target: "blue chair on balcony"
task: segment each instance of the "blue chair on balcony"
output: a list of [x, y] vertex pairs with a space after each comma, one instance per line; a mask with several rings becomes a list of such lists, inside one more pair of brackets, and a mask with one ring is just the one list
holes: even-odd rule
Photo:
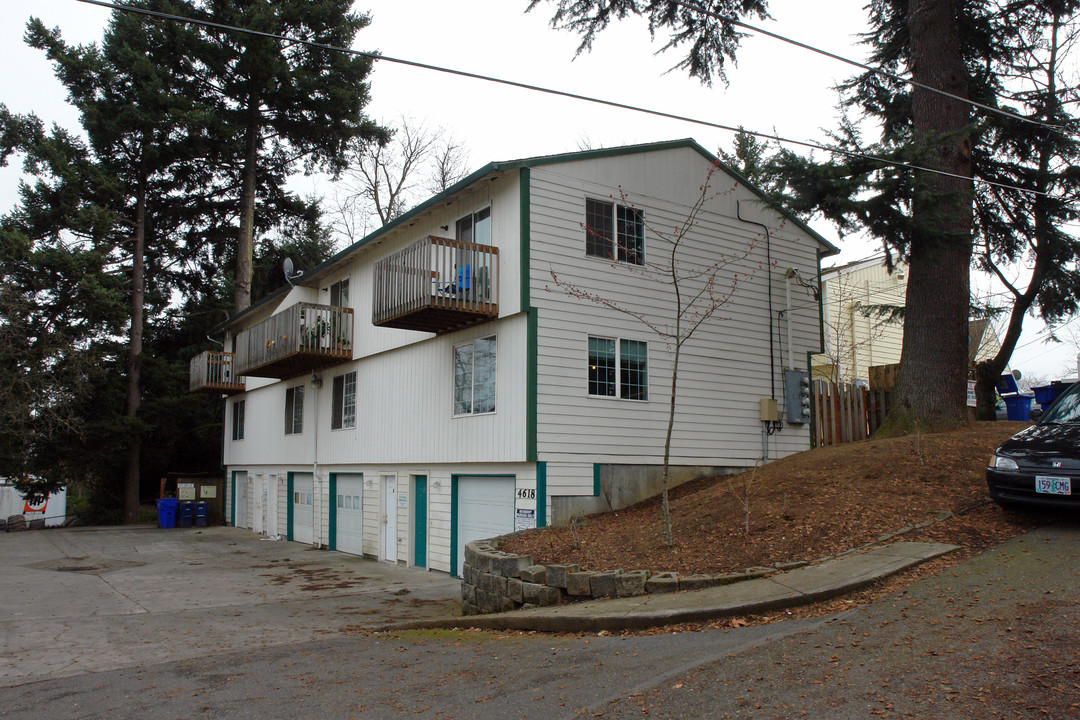
[[457, 278], [448, 283], [442, 284], [437, 284], [436, 290], [439, 294], [452, 296], [455, 297], [464, 295], [467, 291], [471, 289], [472, 281], [471, 264], [466, 264], [457, 266]]

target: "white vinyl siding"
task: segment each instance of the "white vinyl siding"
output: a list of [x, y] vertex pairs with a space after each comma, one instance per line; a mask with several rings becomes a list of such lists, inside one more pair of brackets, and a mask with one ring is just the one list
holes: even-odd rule
[[[563, 494], [592, 474], [583, 470], [562, 489], [558, 467], [587, 467], [592, 463], [662, 463], [672, 368], [672, 345], [628, 313], [575, 297], [555, 286], [552, 276], [607, 299], [653, 323], [668, 323], [674, 315], [674, 300], [670, 285], [649, 280], [646, 269], [608, 263], [581, 263], [585, 199], [627, 193], [626, 203], [642, 210], [653, 228], [677, 227], [687, 216], [709, 169], [708, 161], [691, 148], [579, 161], [531, 170], [531, 298], [538, 311], [538, 454], [549, 463], [549, 494]], [[685, 240], [685, 261], [697, 267], [709, 266], [721, 255], [738, 258], [739, 286], [729, 302], [682, 347], [676, 419], [672, 439], [672, 463], [687, 465], [751, 465], [762, 453], [759, 399], [783, 395], [782, 371], [792, 357], [798, 369], [806, 369], [806, 353], [821, 347], [816, 301], [800, 288], [791, 288], [792, 353], [787, 347], [786, 318], [777, 320], [777, 311], [785, 309], [784, 271], [793, 266], [806, 278], [816, 278], [818, 242], [789, 221], [761, 207], [759, 199], [726, 174], [718, 173], [711, 183], [715, 192]], [[638, 403], [602, 402], [588, 392], [590, 365], [582, 361], [587, 337], [647, 341], [649, 398]], [[770, 438], [770, 458], [809, 448], [807, 427], [787, 427]], [[736, 213], [770, 226], [772, 269], [772, 326], [775, 374], [770, 388], [770, 316], [765, 235], [761, 227], [737, 220]], [[656, 237], [647, 237], [650, 258], [662, 256]], [[730, 273], [721, 273], [721, 281], [730, 282]]]

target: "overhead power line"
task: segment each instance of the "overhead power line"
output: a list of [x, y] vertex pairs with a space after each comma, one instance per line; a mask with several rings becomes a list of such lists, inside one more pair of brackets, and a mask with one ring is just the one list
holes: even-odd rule
[[478, 80], [650, 115], [737, 133], [742, 133], [783, 144], [793, 145], [875, 162], [888, 166], [939, 175], [1038, 196], [1048, 196], [1048, 193], [946, 171], [883, 158], [838, 147], [785, 137], [643, 107], [546, 87], [384, 55], [374, 52], [357, 50], [209, 21], [98, 0], [78, 0], [79, 2], [156, 18], [267, 38], [333, 52], [339, 52], [391, 63]]
[[1072, 134], [1062, 126], [1026, 117], [933, 87], [885, 70], [868, 65], [741, 21], [734, 18], [722, 15], [695, 2], [676, 2], [681, 6], [736, 26], [855, 67], [874, 74], [967, 104], [985, 111], [1037, 126], [1068, 134]]

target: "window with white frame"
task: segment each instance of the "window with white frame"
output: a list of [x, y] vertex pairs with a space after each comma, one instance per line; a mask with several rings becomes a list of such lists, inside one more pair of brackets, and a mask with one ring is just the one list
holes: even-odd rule
[[233, 403], [232, 422], [232, 441], [244, 440], [245, 412], [246, 400], [238, 400]]
[[492, 413], [496, 410], [496, 336], [491, 336], [453, 347], [454, 383], [453, 415]]
[[348, 306], [349, 300], [349, 278], [345, 277], [330, 286], [330, 305], [337, 307], [344, 307]]
[[644, 264], [644, 211], [621, 204], [586, 198], [585, 228], [586, 232], [586, 255], [638, 265]]
[[333, 377], [332, 398], [332, 408], [331, 429], [352, 428], [356, 426], [356, 389], [357, 373], [353, 371]]
[[299, 385], [287, 388], [286, 392], [284, 421], [285, 419], [285, 435], [302, 433], [303, 423], [303, 415], [304, 385]]
[[641, 341], [595, 337], [589, 336], [588, 341], [588, 394], [592, 396], [607, 397], [616, 397], [633, 400], [648, 400], [648, 343]]

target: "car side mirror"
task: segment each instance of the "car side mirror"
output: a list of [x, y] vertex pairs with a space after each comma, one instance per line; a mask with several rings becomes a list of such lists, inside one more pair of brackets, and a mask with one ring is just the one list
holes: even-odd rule
[[1039, 420], [1043, 414], [1043, 410], [1037, 407], [1031, 409], [1028, 415], [1030, 420], [1035, 421]]

